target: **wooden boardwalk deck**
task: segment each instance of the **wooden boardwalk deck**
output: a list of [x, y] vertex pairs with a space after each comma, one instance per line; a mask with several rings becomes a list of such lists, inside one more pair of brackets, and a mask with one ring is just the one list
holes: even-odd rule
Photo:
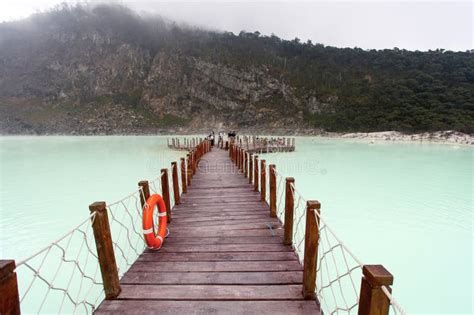
[[234, 165], [228, 156], [228, 152], [215, 148], [203, 157], [187, 193], [181, 196], [181, 204], [174, 207], [170, 229], [170, 234], [160, 251], [145, 251], [121, 279], [122, 291], [116, 300], [104, 300], [95, 313], [200, 314], [320, 314], [315, 300], [303, 300], [302, 289], [303, 271], [291, 247], [282, 245], [283, 231], [277, 219], [271, 218], [268, 205], [260, 200], [260, 195]]

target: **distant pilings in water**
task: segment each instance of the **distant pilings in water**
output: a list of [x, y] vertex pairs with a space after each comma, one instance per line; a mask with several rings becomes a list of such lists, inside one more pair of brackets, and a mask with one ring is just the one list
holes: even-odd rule
[[281, 137], [270, 137], [248, 136], [237, 136], [234, 141], [236, 145], [250, 153], [261, 153], [284, 152], [291, 152], [295, 151], [295, 147], [296, 143], [295, 138]]
[[168, 138], [167, 141], [167, 147], [173, 150], [184, 151], [188, 151], [194, 148], [205, 139], [201, 138], [203, 137], [185, 137], [181, 139], [176, 137], [172, 138]]

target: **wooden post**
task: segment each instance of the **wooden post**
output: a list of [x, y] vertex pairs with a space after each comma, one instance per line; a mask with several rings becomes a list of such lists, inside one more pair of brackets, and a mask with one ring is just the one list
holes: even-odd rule
[[15, 270], [16, 266], [14, 260], [0, 260], [0, 314], [11, 315], [20, 315], [20, 304], [18, 288], [17, 276]]
[[175, 204], [178, 205], [180, 204], [180, 195], [179, 186], [178, 169], [177, 162], [173, 162], [171, 163], [172, 171], [173, 191], [174, 194]]
[[91, 213], [96, 212], [95, 216], [91, 219], [94, 235], [99, 263], [102, 277], [105, 296], [107, 300], [115, 299], [120, 294], [121, 290], [119, 279], [118, 270], [116, 263], [113, 246], [107, 211], [106, 204], [105, 202], [95, 202], [88, 207]]
[[285, 198], [285, 209], [284, 232], [284, 242], [283, 240], [284, 245], [292, 245], [293, 237], [293, 229], [294, 207], [294, 198], [293, 191], [291, 187], [295, 181], [293, 177], [286, 177]]
[[[303, 275], [303, 295], [304, 299], [315, 299], [315, 291], [317, 259], [318, 252], [319, 230], [319, 217], [321, 204], [317, 201], [312, 200], [307, 202], [306, 222], [305, 239], [304, 258]], [[315, 216], [315, 211], [319, 215]]]
[[149, 183], [149, 182], [145, 180], [138, 182], [138, 186], [142, 188], [142, 193], [140, 193], [140, 201], [142, 209], [143, 209], [146, 203], [146, 202], [150, 196]]
[[361, 285], [358, 313], [360, 315], [389, 315], [390, 301], [382, 290], [382, 286], [385, 286], [391, 293], [391, 289], [389, 286], [393, 284], [394, 276], [381, 265], [364, 265], [362, 270], [363, 274]]
[[270, 198], [269, 202], [270, 208], [270, 216], [273, 217], [277, 217], [277, 211], [276, 207], [277, 207], [276, 203], [277, 193], [276, 188], [277, 190], [276, 183], [276, 167], [274, 164], [270, 164], [272, 165], [269, 165], [269, 180]]
[[261, 174], [260, 179], [260, 187], [261, 197], [261, 201], [266, 201], [266, 161], [262, 159], [261, 161], [260, 170]]
[[170, 223], [171, 221], [171, 212], [170, 197], [169, 184], [168, 173], [168, 169], [164, 168], [165, 169], [161, 169], [161, 174], [162, 172], [161, 179], [162, 193], [162, 197], [165, 203], [167, 212], [167, 222]]
[[248, 172], [249, 184], [253, 183], [252, 182], [253, 174], [253, 155], [249, 153], [249, 163]]
[[258, 157], [256, 154], [254, 157], [254, 191], [258, 191], [259, 181], [259, 173], [258, 168], [259, 170], [258, 163]]
[[244, 149], [243, 156], [243, 166], [244, 178], [247, 178], [248, 174], [248, 164], [247, 153]]
[[182, 189], [182, 193], [186, 193], [187, 192], [187, 188], [186, 171], [186, 163], [185, 158], [181, 158], [181, 175]]
[[240, 154], [241, 150], [238, 146], [237, 148], [236, 153], [236, 164], [238, 169], [240, 170]]
[[187, 169], [186, 167], [187, 173], [187, 186], [190, 186], [191, 184], [192, 175], [191, 166], [191, 157], [189, 153], [187, 155]]
[[196, 171], [197, 163], [196, 150], [193, 150], [192, 153], [192, 174], [194, 175]]

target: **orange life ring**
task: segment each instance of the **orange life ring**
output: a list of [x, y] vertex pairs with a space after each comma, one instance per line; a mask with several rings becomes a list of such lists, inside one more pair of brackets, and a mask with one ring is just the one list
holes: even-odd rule
[[[142, 220], [143, 226], [143, 232], [146, 244], [151, 249], [160, 249], [163, 243], [166, 236], [167, 230], [167, 219], [166, 206], [162, 197], [158, 194], [152, 194], [147, 200], [145, 205], [143, 209], [143, 216]], [[153, 215], [156, 205], [158, 208], [158, 233], [155, 232], [154, 219]]]

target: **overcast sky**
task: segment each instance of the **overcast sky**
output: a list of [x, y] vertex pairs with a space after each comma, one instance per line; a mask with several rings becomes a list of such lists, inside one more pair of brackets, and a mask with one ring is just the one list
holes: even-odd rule
[[[242, 30], [253, 31], [257, 30], [266, 35], [274, 34], [287, 39], [299, 38], [304, 41], [310, 39], [315, 43], [341, 47], [360, 47], [366, 49], [374, 48], [378, 49], [398, 47], [413, 50], [424, 50], [442, 48], [455, 51], [473, 49], [473, 26], [474, 7], [471, 1], [429, 1], [423, 0], [415, 2], [407, 0], [395, 1], [378, 0], [372, 1], [349, 0], [345, 1], [234, 1], [223, 0], [219, 1], [187, 1], [177, 2], [153, 0], [142, 0], [138, 1], [108, 1], [127, 5], [139, 12], [156, 13], [177, 21], [212, 29], [231, 31], [238, 34]], [[0, 0], [0, 21], [7, 21], [25, 17], [35, 12], [47, 10], [60, 2], [69, 2], [73, 3], [82, 1], [20, 0]], [[90, 3], [105, 1], [87, 1]]]

